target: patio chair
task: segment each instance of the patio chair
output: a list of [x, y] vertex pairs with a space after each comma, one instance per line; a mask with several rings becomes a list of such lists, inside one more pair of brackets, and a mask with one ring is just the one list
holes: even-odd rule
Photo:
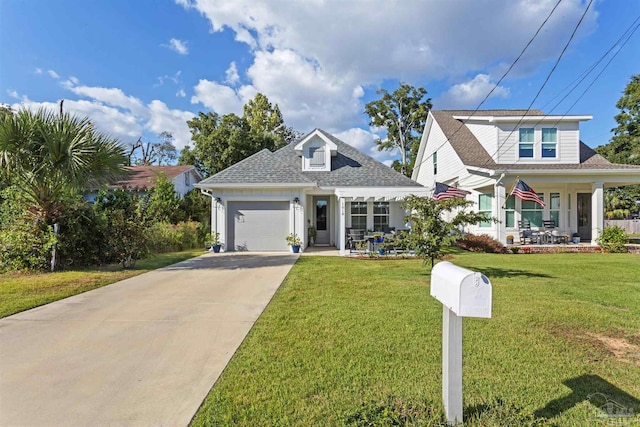
[[531, 229], [530, 220], [519, 220], [518, 223], [519, 234], [520, 240], [520, 244], [525, 244], [528, 238], [530, 244], [534, 242], [534, 234]]
[[356, 249], [357, 251], [359, 244], [360, 246], [363, 242], [367, 242], [367, 239], [364, 238], [365, 232], [364, 230], [355, 230], [351, 229], [349, 233], [349, 238], [351, 246], [350, 247], [350, 251]]

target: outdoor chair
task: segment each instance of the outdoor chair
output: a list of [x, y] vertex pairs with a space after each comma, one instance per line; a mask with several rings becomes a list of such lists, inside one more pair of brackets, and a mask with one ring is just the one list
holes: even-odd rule
[[520, 244], [525, 244], [528, 238], [530, 244], [534, 242], [534, 234], [531, 229], [530, 220], [519, 220], [518, 223], [519, 234], [520, 240]]
[[365, 232], [364, 230], [355, 230], [351, 229], [349, 233], [349, 238], [351, 246], [350, 247], [350, 251], [355, 249], [357, 250], [360, 245], [364, 242], [368, 241], [364, 238]]

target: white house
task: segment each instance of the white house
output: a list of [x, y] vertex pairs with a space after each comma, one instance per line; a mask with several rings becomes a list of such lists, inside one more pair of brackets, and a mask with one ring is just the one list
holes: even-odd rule
[[405, 213], [400, 204], [401, 200], [409, 194], [428, 195], [424, 187], [322, 130], [316, 129], [295, 143], [290, 144], [274, 152], [265, 149], [200, 182], [195, 186], [212, 198], [212, 232], [220, 233], [221, 242], [225, 251], [282, 251], [288, 249], [285, 238], [292, 232], [301, 238], [303, 248], [307, 246], [307, 230], [311, 225], [317, 229], [316, 245], [337, 246], [342, 254], [346, 254], [347, 228], [382, 231], [388, 228], [405, 229]]
[[[141, 193], [145, 193], [150, 189], [154, 188], [157, 178], [162, 174], [172, 181], [177, 195], [182, 199], [187, 192], [193, 189], [195, 184], [203, 178], [194, 166], [190, 165], [156, 166], [147, 165], [145, 166], [133, 166], [127, 167], [127, 175], [118, 181], [107, 185], [107, 190], [124, 189]], [[93, 190], [85, 194], [84, 198], [92, 203], [97, 195], [97, 190]]]
[[[604, 223], [604, 188], [640, 183], [640, 166], [609, 163], [580, 140], [580, 122], [591, 120], [592, 116], [549, 116], [538, 110], [447, 110], [429, 112], [417, 156], [412, 179], [432, 189], [436, 181], [472, 192], [467, 198], [475, 203], [475, 209], [499, 219], [500, 223], [485, 222], [470, 227], [469, 231], [475, 234], [487, 234], [504, 243], [508, 234], [518, 236], [518, 220], [529, 219], [533, 229], [542, 228], [542, 220], [553, 220], [563, 233], [579, 233], [583, 241], [591, 241], [594, 245]], [[545, 207], [532, 202], [524, 202], [509, 195], [518, 177], [532, 187], [544, 201]]]

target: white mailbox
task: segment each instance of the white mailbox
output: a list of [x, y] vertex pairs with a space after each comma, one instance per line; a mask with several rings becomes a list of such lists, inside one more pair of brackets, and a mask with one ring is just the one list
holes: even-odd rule
[[458, 316], [468, 317], [491, 318], [492, 287], [488, 278], [482, 274], [455, 265], [449, 262], [439, 262], [431, 271], [431, 295], [452, 311]]

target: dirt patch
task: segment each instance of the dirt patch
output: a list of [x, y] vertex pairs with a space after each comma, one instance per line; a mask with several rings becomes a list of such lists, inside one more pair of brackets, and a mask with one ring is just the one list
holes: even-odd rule
[[640, 346], [629, 342], [625, 338], [611, 337], [593, 333], [587, 333], [586, 335], [591, 338], [596, 340], [605, 346], [610, 353], [613, 354], [616, 359], [620, 361], [632, 363], [640, 366]]

